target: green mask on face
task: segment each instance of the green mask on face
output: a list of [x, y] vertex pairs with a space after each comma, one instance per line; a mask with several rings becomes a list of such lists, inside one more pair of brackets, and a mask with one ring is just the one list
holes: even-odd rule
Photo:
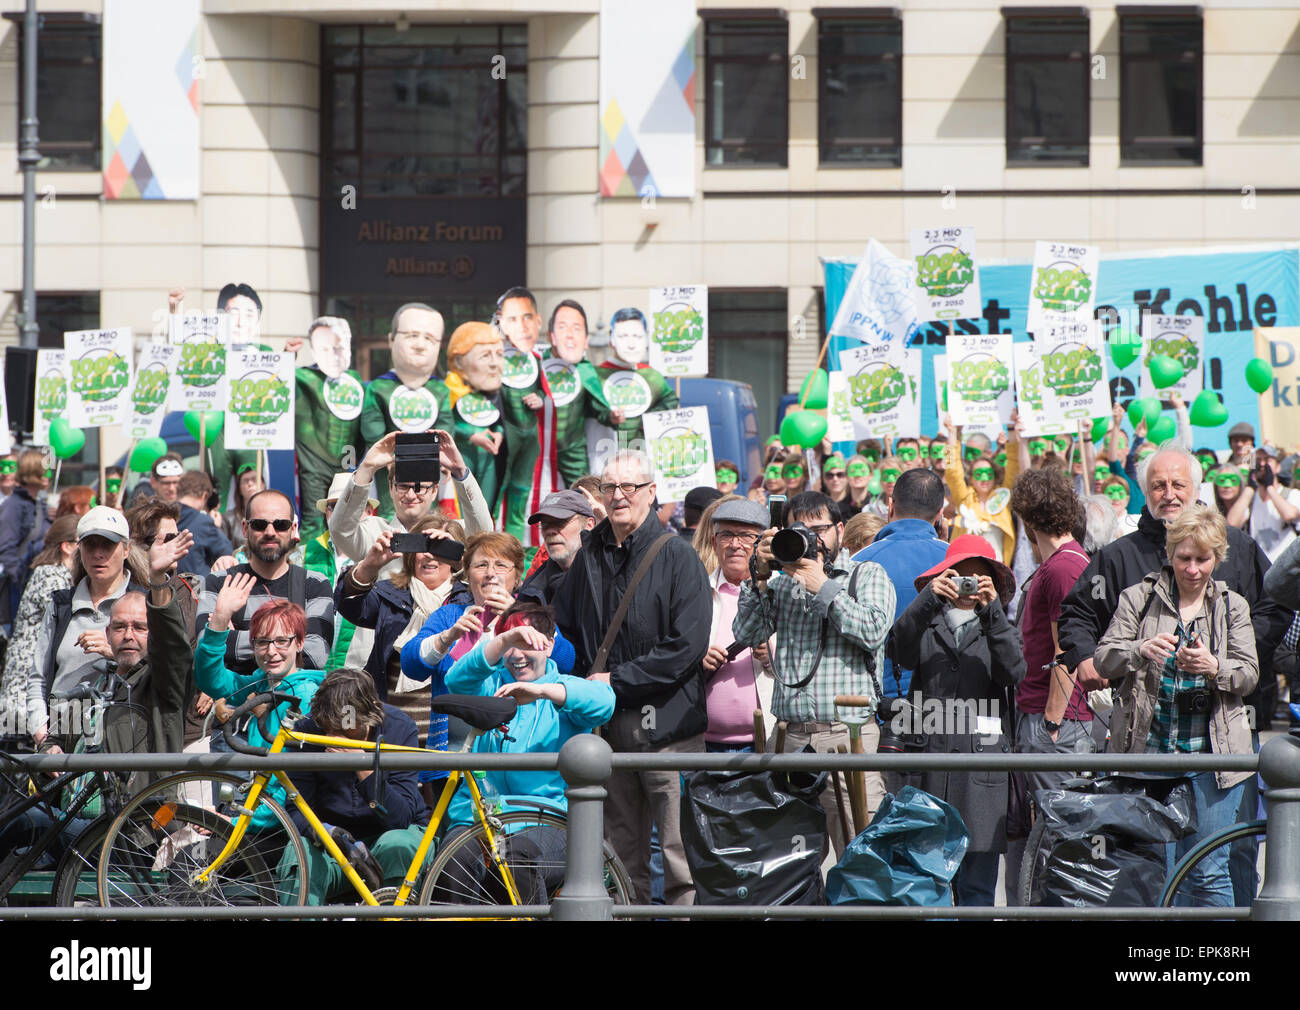
[[786, 479], [798, 479], [804, 477], [804, 468], [798, 464], [791, 464], [783, 468], [782, 473], [782, 477]]
[[994, 458], [994, 462], [998, 465], [1004, 467], [1006, 466], [1007, 459], [1007, 455], [1005, 451], [1001, 451]]
[[1057, 452], [1063, 454], [1070, 448], [1070, 440], [1065, 437], [1058, 437], [1052, 440]]
[[1239, 474], [1230, 472], [1220, 472], [1211, 478], [1212, 482], [1218, 486], [1223, 487], [1241, 487], [1242, 479]]
[[1094, 481], [1101, 481], [1107, 479], [1110, 475], [1109, 467], [1099, 466], [1095, 469], [1093, 477]]
[[942, 442], [936, 442], [931, 444], [929, 454], [931, 459], [937, 459], [941, 460], [945, 458], [946, 452], [946, 444]]
[[896, 482], [901, 475], [901, 470], [891, 468], [880, 471], [880, 480], [882, 484], [888, 484]]
[[823, 472], [836, 471], [843, 471], [845, 468], [845, 461], [842, 456], [837, 454], [827, 457], [823, 464]]
[[1145, 449], [1139, 451], [1138, 457], [1139, 461], [1147, 458], [1155, 453], [1156, 449]]
[[16, 473], [17, 469], [17, 460], [0, 460], [0, 474], [6, 475]]
[[1043, 456], [1047, 450], [1047, 442], [1040, 439], [1034, 439], [1029, 442], [1029, 454], [1032, 456]]
[[106, 478], [106, 485], [107, 489], [110, 494], [117, 494], [121, 488], [122, 482], [121, 478]]
[[1117, 486], [1112, 486], [1106, 489], [1105, 494], [1113, 501], [1119, 501], [1126, 498], [1127, 494], [1124, 488]]
[[871, 463], [878, 462], [880, 457], [878, 451], [869, 449], [862, 453], [863, 457]]
[[847, 465], [847, 475], [852, 478], [857, 478], [869, 476], [870, 470], [869, 466], [865, 463], [861, 462], [854, 462]]
[[782, 469], [780, 465], [771, 465], [766, 468], [764, 476], [764, 480], [778, 480], [782, 479]]
[[967, 446], [964, 450], [964, 458], [968, 461], [973, 461], [977, 459], [982, 455], [982, 451], [976, 447]]
[[56, 472], [52, 469], [46, 469], [45, 475], [47, 479], [53, 480]]
[[979, 481], [990, 481], [994, 479], [994, 470], [989, 467], [977, 467], [972, 470], [972, 479]]
[[718, 469], [716, 472], [716, 483], [721, 484], [725, 483], [730, 484], [734, 484], [738, 482], [739, 475], [735, 471], [728, 469]]
[[1217, 459], [1215, 457], [1205, 454], [1198, 457], [1204, 469], [1208, 470], [1218, 465]]
[[912, 461], [917, 459], [918, 455], [918, 451], [917, 447], [907, 446], [896, 449], [896, 454], [899, 459], [906, 461]]

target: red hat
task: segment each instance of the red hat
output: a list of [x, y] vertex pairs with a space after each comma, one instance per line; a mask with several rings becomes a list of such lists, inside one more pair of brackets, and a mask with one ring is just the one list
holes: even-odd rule
[[914, 585], [919, 593], [933, 578], [962, 561], [971, 558], [977, 558], [987, 563], [993, 571], [994, 582], [1003, 605], [1007, 605], [1014, 596], [1016, 585], [1014, 575], [1006, 565], [996, 559], [992, 545], [984, 537], [974, 534], [966, 534], [958, 537], [950, 543], [944, 558], [941, 562], [915, 578]]

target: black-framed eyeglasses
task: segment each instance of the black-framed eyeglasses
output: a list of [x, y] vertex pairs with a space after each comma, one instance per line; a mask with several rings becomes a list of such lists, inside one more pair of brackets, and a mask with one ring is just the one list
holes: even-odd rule
[[616, 483], [603, 483], [599, 485], [599, 490], [603, 497], [611, 497], [616, 489], [621, 491], [625, 497], [629, 498], [639, 490], [649, 486], [654, 482], [652, 480], [640, 483], [635, 483], [627, 482], [615, 484]]
[[[158, 540], [157, 534], [154, 536], [143, 538], [142, 543], [147, 548], [151, 548]], [[162, 537], [162, 543], [169, 543], [173, 541], [179, 536], [179, 532], [171, 532]]]
[[265, 649], [273, 646], [281, 651], [289, 649], [295, 642], [296, 638], [292, 636], [279, 636], [271, 638], [256, 638], [252, 639], [252, 646], [256, 649], [260, 648]]
[[436, 485], [432, 483], [418, 483], [405, 482], [401, 483], [393, 483], [392, 486], [395, 491], [402, 494], [413, 493], [419, 495], [431, 492], [435, 489]]
[[825, 524], [807, 525], [808, 530], [819, 536], [834, 527], [834, 524], [830, 523]]
[[287, 532], [293, 526], [293, 520], [289, 519], [282, 519], [270, 520], [258, 518], [245, 520], [254, 532], [262, 532], [266, 530], [268, 526], [273, 526], [276, 532], [281, 533]]

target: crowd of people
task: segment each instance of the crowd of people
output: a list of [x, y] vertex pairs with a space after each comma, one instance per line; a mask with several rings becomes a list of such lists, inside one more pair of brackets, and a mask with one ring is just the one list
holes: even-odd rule
[[[397, 479], [394, 399], [426, 388], [434, 400], [490, 392], [494, 347], [549, 360], [536, 299], [524, 288], [510, 289], [491, 323], [463, 324], [442, 349], [442, 317], [426, 305], [401, 306], [389, 334], [399, 366], [369, 387], [356, 431], [315, 403], [345, 370], [342, 319], [315, 320], [308, 334], [319, 363], [299, 369], [302, 395], [298, 499], [267, 485], [258, 465], [220, 447], [197, 466], [171, 451], [130, 489], [111, 470], [103, 488], [74, 487], [49, 496], [44, 451], [32, 447], [0, 462], [0, 621], [7, 641], [0, 698], [6, 736], [46, 751], [76, 744], [59, 706], [75, 685], [116, 670], [148, 730], [130, 745], [165, 752], [225, 747], [220, 725], [245, 698], [272, 687], [295, 696], [309, 726], [337, 729], [339, 699], [360, 699], [367, 718], [348, 731], [454, 751], [470, 736], [468, 726], [429, 707], [442, 693], [513, 695], [521, 704], [509, 736], [481, 735], [478, 750], [555, 751], [573, 734], [600, 731], [616, 751], [691, 753], [775, 748], [837, 754], [850, 748], [956, 753], [1252, 753], [1296, 667], [1300, 492], [1290, 488], [1297, 460], [1236, 424], [1225, 447], [1192, 447], [1184, 404], [1174, 399], [1180, 435], [1157, 446], [1116, 407], [1106, 434], [1027, 436], [1017, 416], [996, 436], [964, 431], [940, 413], [937, 434], [862, 439], [848, 452], [767, 442], [752, 481], [734, 460], [717, 460], [715, 482], [664, 503], [650, 457], [634, 442], [593, 463], [566, 438], [552, 457], [565, 485], [542, 495], [528, 481], [547, 461], [518, 447], [539, 436], [528, 418], [572, 406], [623, 431], [630, 420], [604, 400], [587, 352], [585, 311], [567, 299], [550, 315], [548, 339], [580, 377], [575, 396], [558, 405], [550, 386], [496, 388], [497, 409], [517, 422], [487, 434], [448, 412], [435, 428], [441, 482]], [[867, 813], [909, 783], [951, 804], [961, 815], [970, 844], [952, 888], [957, 904], [992, 904], [1003, 858], [1014, 881], [1025, 842], [1016, 811], [1035, 790], [1059, 787], [1068, 773], [957, 772], [866, 774]], [[692, 902], [691, 854], [682, 840], [682, 779], [677, 771], [613, 773], [604, 824], [641, 901]], [[342, 839], [376, 854], [384, 883], [398, 883], [446, 774], [423, 772], [379, 814], [364, 771], [303, 776], [302, 792]], [[1193, 776], [1199, 826], [1180, 851], [1228, 823], [1254, 817], [1259, 798], [1253, 774], [1219, 772]], [[1244, 842], [1193, 880], [1199, 904], [1242, 904], [1255, 896], [1255, 851]], [[488, 773], [495, 794], [564, 802], [562, 781], [553, 773]], [[821, 793], [830, 848], [839, 856], [852, 838], [849, 783], [842, 775]], [[959, 724], [921, 725], [923, 699], [961, 700]], [[328, 900], [344, 882], [315, 854], [310, 867], [312, 900]], [[261, 307], [251, 287], [231, 285], [220, 308]], [[473, 817], [463, 795], [451, 803], [452, 831]], [[357, 446], [355, 468], [331, 458], [344, 443]], [[636, 358], [627, 342], [609, 369]], [[265, 744], [256, 720], [242, 732]], [[871, 704], [836, 707], [843, 694]]]

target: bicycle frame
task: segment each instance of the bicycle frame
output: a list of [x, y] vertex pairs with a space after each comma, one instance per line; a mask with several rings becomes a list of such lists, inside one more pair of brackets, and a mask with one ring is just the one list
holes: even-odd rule
[[[380, 903], [350, 863], [310, 806], [300, 795], [287, 774], [278, 769], [256, 773], [245, 804], [239, 807], [232, 831], [223, 849], [209, 866], [195, 877], [195, 883], [206, 883], [232, 855], [246, 834], [259, 801], [272, 777], [284, 787], [287, 799], [303, 816], [327, 853], [341, 868], [345, 876], [365, 903], [376, 906]], [[394, 901], [395, 907], [407, 904], [433, 840], [461, 780], [468, 785], [477, 818], [483, 825], [492, 850], [492, 857], [505, 883], [511, 904], [522, 904], [512, 871], [502, 857], [496, 834], [484, 807], [475, 777], [452, 769]], [[268, 756], [283, 752], [288, 743], [374, 752], [427, 754], [427, 749], [304, 733], [288, 729], [282, 723], [269, 750]], [[481, 733], [474, 729], [459, 752], [468, 753]]]

